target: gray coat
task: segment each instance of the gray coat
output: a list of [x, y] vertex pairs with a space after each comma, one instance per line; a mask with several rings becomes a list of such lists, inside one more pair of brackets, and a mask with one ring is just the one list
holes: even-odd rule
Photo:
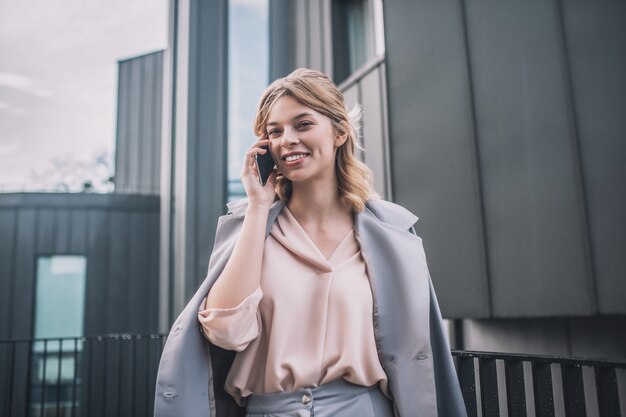
[[[355, 215], [355, 234], [365, 261], [373, 293], [374, 304], [373, 315], [376, 345], [380, 360], [388, 379], [389, 389], [393, 399], [396, 417], [465, 417], [466, 413], [448, 344], [443, 329], [441, 316], [428, 271], [422, 243], [412, 227], [418, 218], [401, 206], [382, 200], [368, 200], [365, 210]], [[219, 219], [207, 277], [173, 325], [162, 353], [156, 384], [155, 417], [225, 417], [244, 416], [245, 412], [222, 388], [236, 352], [219, 348], [203, 337], [197, 317], [200, 304], [224, 268], [234, 247], [245, 213], [247, 201], [241, 200], [229, 205], [229, 212]], [[285, 202], [278, 200], [271, 206], [266, 231], [266, 237]]]

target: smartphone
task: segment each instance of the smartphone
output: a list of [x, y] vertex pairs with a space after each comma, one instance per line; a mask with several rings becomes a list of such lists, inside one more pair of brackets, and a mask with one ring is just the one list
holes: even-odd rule
[[275, 166], [275, 163], [273, 159], [269, 150], [269, 146], [264, 146], [260, 148], [267, 150], [266, 154], [256, 154], [255, 159], [259, 180], [262, 186], [265, 185], [269, 177]]

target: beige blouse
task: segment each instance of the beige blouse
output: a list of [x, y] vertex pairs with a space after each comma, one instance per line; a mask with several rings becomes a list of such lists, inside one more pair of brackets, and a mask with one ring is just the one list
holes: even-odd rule
[[387, 379], [378, 357], [374, 338], [372, 317], [373, 299], [365, 265], [353, 230], [349, 231], [327, 260], [285, 205], [276, 220], [265, 243], [260, 286], [237, 306], [229, 309], [206, 309], [206, 298], [201, 304], [198, 317], [206, 337], [217, 346], [238, 351], [225, 382], [225, 389], [241, 406], [245, 405], [246, 397], [253, 393], [275, 393], [317, 386], [341, 378], [358, 385], [369, 386], [379, 383], [382, 391], [388, 396]]

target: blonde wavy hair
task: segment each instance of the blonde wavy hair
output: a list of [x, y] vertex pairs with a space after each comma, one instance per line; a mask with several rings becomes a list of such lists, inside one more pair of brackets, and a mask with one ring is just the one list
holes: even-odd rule
[[[361, 115], [360, 107], [355, 107], [349, 114], [346, 108], [343, 95], [332, 81], [324, 74], [318, 71], [307, 69], [297, 69], [287, 76], [276, 80], [268, 86], [262, 95], [258, 107], [254, 124], [254, 131], [257, 136], [266, 135], [266, 125], [269, 114], [275, 102], [281, 97], [290, 96], [302, 104], [329, 118], [336, 134], [347, 134], [347, 140], [336, 150], [335, 171], [337, 178], [339, 196], [357, 212], [363, 211], [366, 200], [380, 197], [373, 188], [373, 174], [369, 167], [359, 160], [355, 155], [356, 149], [364, 150], [358, 143], [358, 128]], [[281, 174], [277, 177], [276, 192], [280, 199], [286, 201], [290, 198], [292, 189], [291, 181]]]

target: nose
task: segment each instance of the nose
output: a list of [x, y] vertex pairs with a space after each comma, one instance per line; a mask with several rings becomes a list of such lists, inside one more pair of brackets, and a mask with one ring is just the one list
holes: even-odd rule
[[299, 142], [296, 132], [292, 129], [288, 128], [284, 130], [281, 140], [281, 147], [282, 147], [286, 148]]

